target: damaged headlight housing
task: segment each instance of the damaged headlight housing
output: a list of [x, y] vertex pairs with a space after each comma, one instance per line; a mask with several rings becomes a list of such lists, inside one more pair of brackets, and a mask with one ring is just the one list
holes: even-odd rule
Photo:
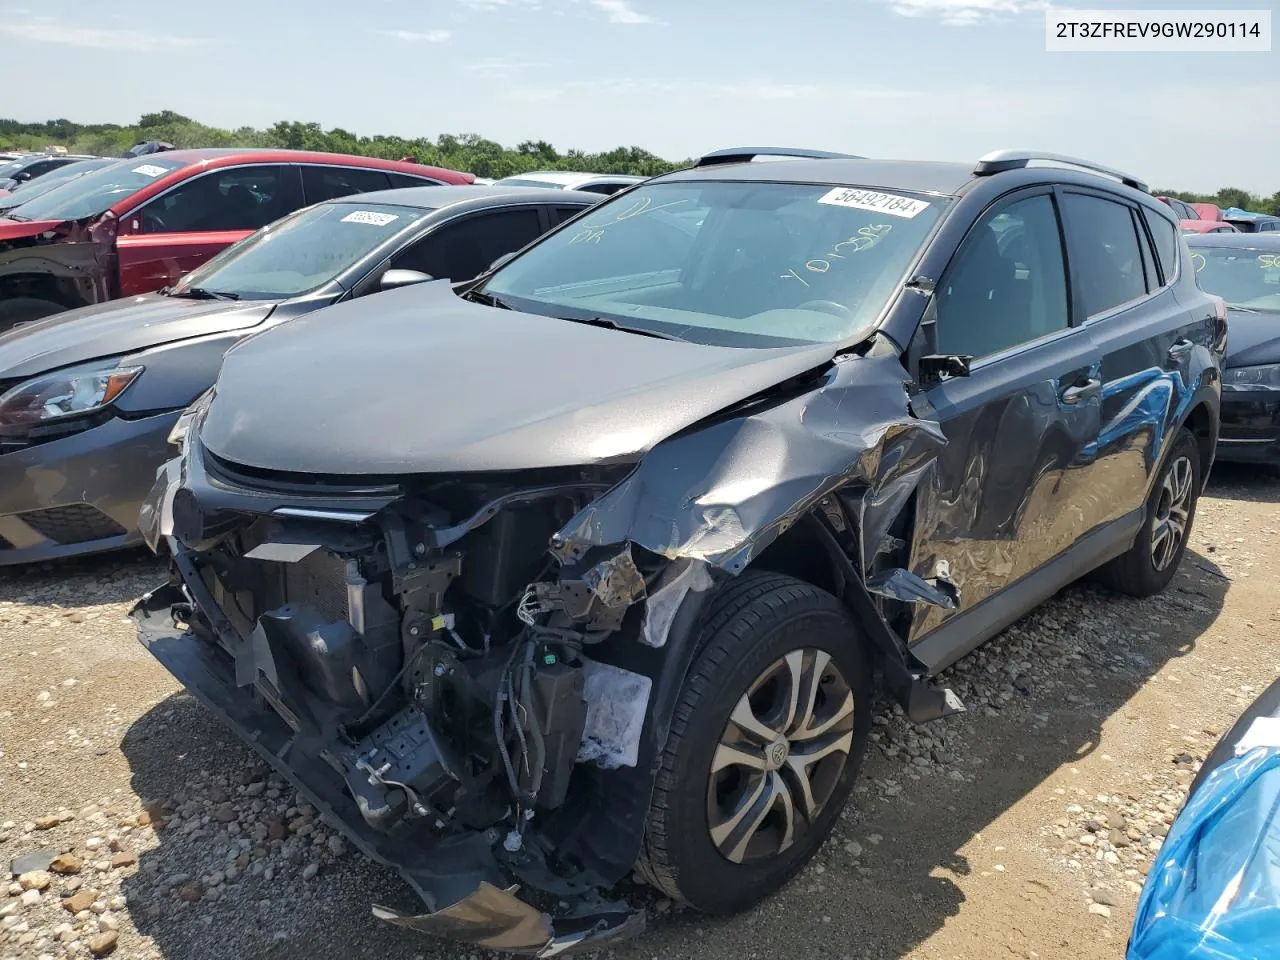
[[1280, 364], [1268, 364], [1264, 365], [1248, 366], [1224, 369], [1223, 374], [1223, 385], [1225, 389], [1239, 391], [1264, 390], [1280, 390]]
[[168, 443], [181, 447], [192, 428], [208, 409], [214, 394], [214, 388], [210, 388], [186, 408], [175, 423], [168, 436]]
[[0, 426], [31, 426], [94, 412], [112, 404], [143, 372], [143, 366], [122, 366], [101, 363], [66, 369], [34, 378], [15, 387], [0, 396]]

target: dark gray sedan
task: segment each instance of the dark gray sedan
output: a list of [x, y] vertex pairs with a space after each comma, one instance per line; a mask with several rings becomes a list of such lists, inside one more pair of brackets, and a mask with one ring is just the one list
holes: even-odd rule
[[399, 286], [434, 279], [468, 280], [486, 269], [499, 257], [523, 247], [551, 227], [603, 199], [597, 194], [474, 186], [444, 186], [391, 190], [345, 197], [300, 210], [241, 241], [166, 291], [62, 313], [0, 334], [0, 566], [119, 548], [136, 542], [139, 505], [154, 482], [157, 467], [173, 454], [167, 440], [182, 410], [213, 384], [224, 352], [239, 339], [320, 308]]
[[1225, 300], [1229, 318], [1228, 352], [1224, 361], [1220, 434], [1217, 449], [1217, 460], [1280, 466], [1280, 233], [1229, 233], [1187, 237], [1200, 288]]

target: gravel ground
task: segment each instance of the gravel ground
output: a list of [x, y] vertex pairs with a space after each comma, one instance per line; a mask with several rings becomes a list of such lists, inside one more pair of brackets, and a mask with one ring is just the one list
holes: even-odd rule
[[[1121, 958], [1140, 885], [1200, 763], [1223, 731], [1280, 670], [1280, 599], [1273, 585], [1280, 568], [1280, 481], [1222, 468], [1201, 505], [1191, 551], [1167, 594], [1141, 603], [1085, 585], [1072, 587], [952, 669], [946, 679], [967, 705], [968, 713], [916, 729], [888, 702], [881, 706], [863, 779], [834, 836], [811, 866], [781, 894], [742, 917], [709, 921], [637, 891], [651, 913], [648, 932], [608, 954], [621, 960], [782, 958], [980, 960], [1007, 958]], [[365, 861], [215, 722], [137, 645], [126, 612], [129, 602], [163, 576], [156, 560], [126, 555], [0, 573], [0, 861], [15, 871], [0, 894], [0, 959], [86, 957], [311, 960], [442, 960], [483, 955], [392, 928], [369, 917], [370, 902], [412, 905], [409, 891], [394, 875]]]

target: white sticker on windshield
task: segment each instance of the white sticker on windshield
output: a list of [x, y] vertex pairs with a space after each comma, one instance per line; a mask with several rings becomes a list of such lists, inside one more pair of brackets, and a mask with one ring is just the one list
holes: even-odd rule
[[161, 166], [149, 164], [145, 164], [133, 169], [132, 172], [153, 178], [160, 176], [169, 172], [167, 168]]
[[341, 222], [348, 223], [359, 223], [377, 226], [384, 226], [398, 219], [398, 215], [369, 211], [355, 211], [343, 217]]
[[914, 218], [929, 206], [928, 202], [902, 196], [854, 188], [839, 187], [833, 189], [819, 198], [817, 202], [883, 213], [903, 218]]

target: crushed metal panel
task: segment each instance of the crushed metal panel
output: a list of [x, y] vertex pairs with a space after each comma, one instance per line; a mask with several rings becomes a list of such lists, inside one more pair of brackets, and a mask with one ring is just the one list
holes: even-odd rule
[[582, 580], [600, 602], [607, 607], [626, 607], [645, 594], [645, 580], [633, 561], [629, 543], [617, 555], [601, 561], [584, 572]]
[[735, 575], [828, 492], [845, 487], [861, 488], [861, 570], [871, 569], [889, 527], [947, 442], [938, 424], [915, 417], [909, 410], [906, 386], [909, 378], [896, 355], [854, 358], [833, 364], [815, 390], [738, 418], [728, 419], [657, 444], [627, 478], [576, 515], [560, 532], [554, 552], [563, 562], [578, 559], [591, 547], [630, 542], [671, 559], [688, 556]]
[[941, 577], [927, 580], [905, 569], [896, 568], [873, 575], [865, 581], [866, 589], [872, 594], [906, 602], [921, 602], [949, 610], [958, 607], [958, 592], [953, 584]]
[[550, 916], [515, 897], [516, 887], [503, 890], [483, 881], [475, 892], [454, 904], [432, 914], [406, 915], [389, 908], [375, 905], [373, 911], [374, 915], [391, 923], [416, 931], [501, 951], [538, 954], [550, 945], [554, 935]]
[[688, 558], [681, 558], [669, 564], [663, 571], [656, 587], [648, 597], [645, 606], [639, 639], [641, 643], [656, 648], [664, 647], [676, 615], [689, 593], [695, 591], [701, 592], [713, 588], [715, 581], [705, 562]]

